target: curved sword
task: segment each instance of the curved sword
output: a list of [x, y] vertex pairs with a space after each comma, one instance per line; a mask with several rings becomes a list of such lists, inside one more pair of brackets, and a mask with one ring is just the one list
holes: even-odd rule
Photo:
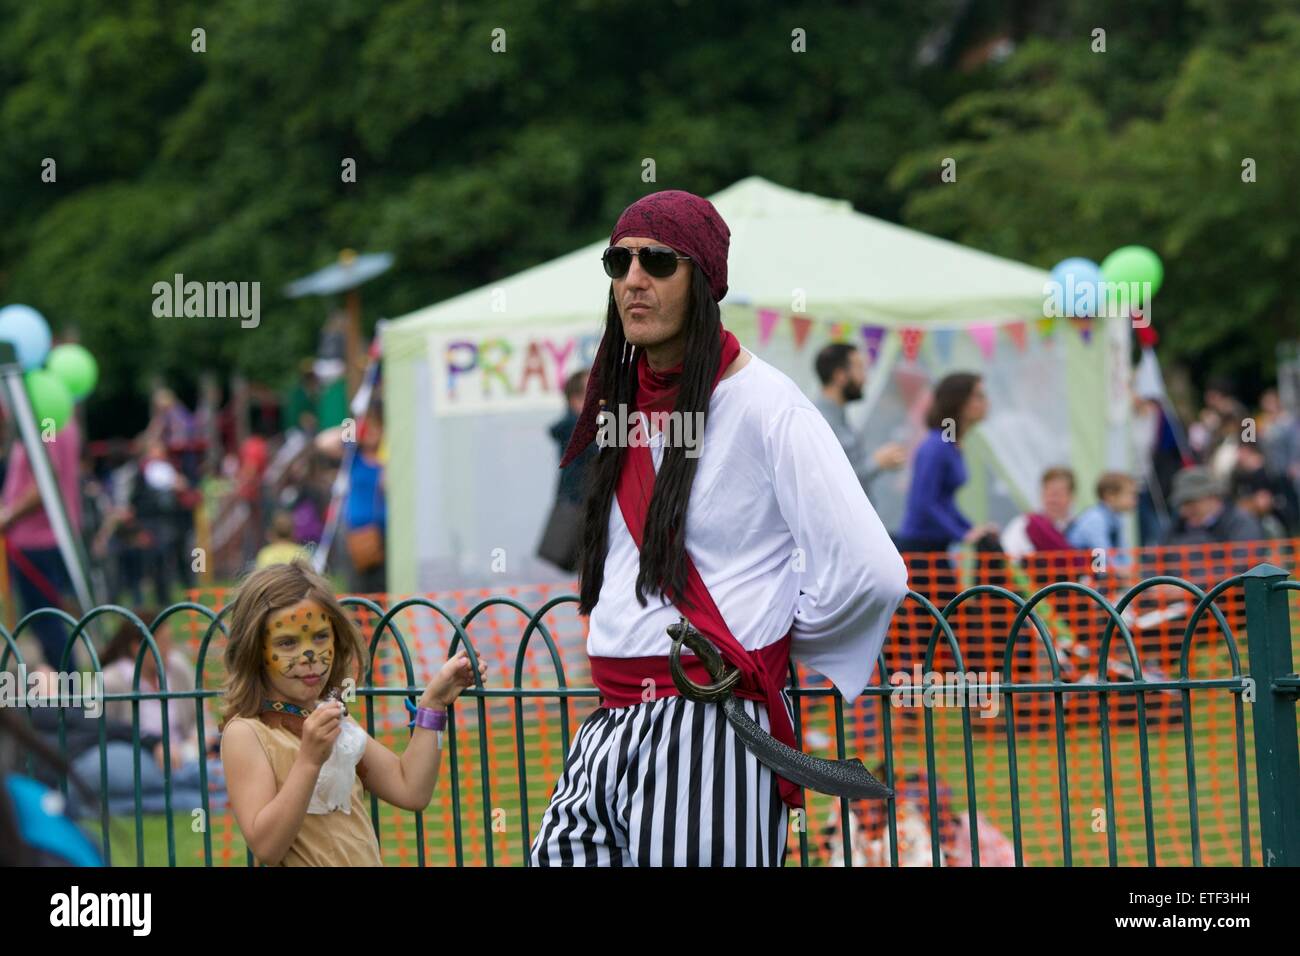
[[[678, 691], [689, 699], [701, 702], [721, 703], [725, 715], [744, 746], [762, 763], [781, 777], [806, 788], [833, 796], [854, 799], [890, 799], [894, 792], [870, 773], [860, 759], [834, 760], [816, 757], [790, 747], [775, 738], [746, 714], [733, 692], [740, 679], [740, 671], [727, 666], [718, 648], [683, 617], [679, 622], [666, 630], [673, 641], [669, 656], [672, 675]], [[709, 685], [700, 685], [690, 679], [682, 668], [680, 657], [683, 644], [699, 657], [715, 681]]]

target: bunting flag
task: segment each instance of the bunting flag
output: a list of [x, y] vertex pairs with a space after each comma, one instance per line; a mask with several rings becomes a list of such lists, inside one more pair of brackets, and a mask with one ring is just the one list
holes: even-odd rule
[[1092, 320], [1089, 318], [1080, 318], [1076, 317], [1071, 319], [1071, 321], [1080, 335], [1083, 343], [1090, 343], [1092, 338]]
[[969, 327], [969, 333], [978, 346], [985, 360], [992, 360], [996, 345], [996, 327], [988, 324], [977, 324]]
[[919, 352], [919, 348], [924, 335], [924, 330], [913, 328], [905, 328], [900, 330], [901, 343], [904, 355], [907, 361], [911, 362], [915, 360]]
[[954, 329], [935, 329], [931, 334], [936, 353], [941, 363], [947, 364], [951, 358], [952, 346], [955, 336]]
[[[986, 361], [995, 355], [998, 328], [1003, 327], [1017, 350], [1024, 353], [1028, 346], [1028, 322], [1023, 319], [996, 324], [982, 323], [965, 327]], [[944, 363], [950, 361], [956, 328], [921, 329], [912, 327], [899, 330], [904, 358], [914, 362], [927, 332], [932, 336], [937, 358]], [[760, 308], [756, 310], [759, 345], [766, 347], [782, 315], [778, 309]], [[878, 360], [886, 329], [875, 325], [859, 326], [869, 362], [873, 364]], [[810, 316], [794, 313], [790, 317], [796, 349], [802, 350], [805, 346], [814, 321]], [[1034, 327], [1040, 339], [1051, 342], [1056, 332], [1056, 318], [1045, 316], [1034, 320]], [[835, 343], [850, 342], [851, 324], [836, 321], [828, 327], [828, 341]], [[1091, 342], [1093, 321], [1087, 318], [1070, 318], [1084, 342]], [[1140, 341], [1155, 336], [1154, 329], [1136, 329]]]
[[1008, 335], [1019, 352], [1024, 352], [1027, 346], [1026, 337], [1026, 327], [1024, 321], [1017, 321], [1006, 324], [1006, 330]]
[[806, 341], [813, 320], [807, 316], [799, 315], [792, 315], [791, 320], [793, 328], [796, 348], [801, 351]]
[[874, 364], [879, 356], [880, 348], [885, 332], [885, 328], [878, 326], [863, 326], [861, 330], [870, 363]]

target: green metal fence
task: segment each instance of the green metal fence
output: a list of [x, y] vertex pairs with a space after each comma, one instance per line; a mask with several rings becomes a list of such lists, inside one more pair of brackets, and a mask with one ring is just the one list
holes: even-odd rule
[[[964, 705], [949, 714], [923, 704], [916, 712], [898, 704], [899, 688], [882, 651], [877, 679], [850, 708], [827, 683], [791, 667], [797, 733], [805, 749], [843, 758], [861, 747], [879, 748], [882, 777], [894, 787], [911, 785], [928, 829], [930, 865], [940, 866], [945, 838], [969, 840], [970, 865], [981, 865], [992, 802], [1009, 830], [1015, 865], [1025, 865], [1030, 845], [1038, 862], [1158, 865], [1171, 861], [1162, 848], [1172, 831], [1188, 844], [1192, 864], [1300, 865], [1300, 765], [1289, 597], [1300, 585], [1275, 565], [1261, 564], [1205, 590], [1182, 578], [1163, 574], [1140, 581], [1113, 603], [1090, 585], [1062, 580], [1026, 595], [996, 584], [977, 584], [940, 605], [914, 590], [901, 610], [930, 622], [921, 665], [927, 674], [946, 653], [950, 672], [969, 674], [955, 626], [967, 602], [1004, 602], [1014, 617], [1002, 640], [996, 692], [1004, 703], [1001, 721], [983, 721]], [[575, 614], [577, 597], [566, 593], [532, 608], [512, 597], [490, 596], [459, 615], [433, 600], [412, 597], [387, 607], [359, 596], [345, 599], [369, 640], [369, 659], [356, 689], [366, 729], [400, 750], [404, 734], [403, 699], [413, 700], [424, 688], [403, 623], [432, 620], [448, 639], [441, 655], [465, 648], [476, 663], [481, 652], [473, 638], [488, 617], [505, 614], [517, 622], [502, 668], [453, 707], [435, 804], [423, 813], [397, 813], [371, 799], [372, 819], [388, 863], [489, 865], [521, 864], [577, 723], [599, 696], [585, 681], [573, 686], [554, 630], [557, 613]], [[130, 620], [147, 635], [134, 664], [132, 690], [102, 695], [105, 704], [130, 704], [133, 794], [129, 813], [110, 811], [107, 712], [91, 719], [98, 734], [98, 795], [92, 818], [107, 862], [118, 864], [252, 863], [222, 806], [211, 801], [213, 761], [197, 760], [199, 799], [191, 805], [173, 802], [172, 774], [165, 770], [161, 814], [145, 813], [141, 781], [151, 755], [142, 749], [141, 704], [147, 701], [195, 701], [199, 755], [212, 743], [225, 612], [191, 600], [168, 607], [147, 625], [123, 606], [99, 606], [78, 620], [53, 609], [28, 614], [4, 640], [0, 671], [23, 665], [17, 640], [39, 615], [54, 615], [71, 629], [58, 670], [68, 674], [77, 651], [91, 674], [101, 673], [97, 647], [112, 621]], [[791, 818], [790, 862], [853, 865], [862, 843], [889, 865], [905, 864], [911, 818], [900, 820], [898, 800], [862, 808], [809, 793], [809, 810]], [[1195, 602], [1183, 632], [1177, 674], [1148, 678], [1125, 613], [1154, 588], [1179, 589]], [[1053, 605], [1067, 600], [1087, 603], [1104, 617], [1094, 681], [1064, 680]], [[1150, 701], [1177, 694], [1178, 707], [1163, 710], [1164, 727], [1181, 725], [1181, 756], [1171, 745], [1158, 754], [1181, 784], [1174, 799], [1153, 789]], [[182, 619], [193, 633], [195, 689], [168, 690], [166, 666], [153, 635]], [[1191, 676], [1192, 638], [1207, 615], [1220, 636], [1228, 673], [1215, 677]], [[1080, 747], [1100, 748], [1103, 804], [1082, 808], [1071, 804]], [[1201, 739], [1193, 695], [1222, 704], [1231, 711], [1231, 747]], [[1235, 845], [1205, 860], [1202, 795], [1211, 780], [1217, 831], [1237, 837]], [[1025, 823], [1027, 785], [1056, 801], [1053, 826]], [[1218, 601], [1244, 592], [1245, 654]], [[55, 735], [65, 754], [76, 694], [60, 689]], [[960, 755], [949, 762], [935, 721], [960, 719]], [[948, 800], [966, 815], [957, 836], [942, 793], [944, 772], [964, 779]], [[160, 706], [163, 767], [172, 766], [169, 706]], [[153, 656], [160, 682], [156, 690], [140, 687], [145, 653]], [[1020, 664], [1032, 650], [1045, 676], [1026, 681]], [[1124, 660], [1131, 679], [1107, 679], [1113, 660]], [[903, 724], [919, 749], [905, 752], [896, 743]], [[976, 769], [977, 741], [995, 772]], [[65, 798], [76, 797], [65, 772], [56, 781]], [[924, 760], [925, 773], [902, 774], [903, 764]], [[1097, 716], [1097, 727], [1074, 720], [1081, 711]], [[992, 752], [1005, 737], [1005, 760]], [[1050, 707], [1025, 707], [1034, 699], [1050, 701]], [[1123, 792], [1136, 774], [1134, 799]], [[1095, 841], [1081, 855], [1079, 839]], [[426, 813], [442, 825], [426, 828]], [[1137, 842], [1121, 854], [1121, 840]]]

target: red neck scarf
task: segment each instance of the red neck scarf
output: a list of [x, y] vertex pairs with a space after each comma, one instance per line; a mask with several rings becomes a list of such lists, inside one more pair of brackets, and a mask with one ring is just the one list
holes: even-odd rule
[[[638, 356], [636, 369], [638, 382], [637, 401], [638, 410], [667, 412], [674, 410], [685, 360], [668, 369], [656, 370], [650, 366], [645, 351], [641, 350]], [[733, 334], [720, 327], [721, 355], [710, 391], [714, 390], [727, 369], [738, 356], [740, 351], [739, 342]]]
[[[717, 646], [727, 663], [741, 672], [742, 679], [737, 696], [765, 702], [773, 736], [792, 747], [796, 746], [793, 729], [781, 692], [789, 665], [789, 635], [777, 643], [780, 654], [746, 651], [730, 631], [688, 553], [686, 557], [687, 577], [683, 598], [690, 608], [677, 608], [691, 623]], [[645, 522], [656, 476], [650, 448], [642, 443], [635, 443], [626, 448], [616, 493], [625, 522], [638, 548], [643, 548]], [[638, 361], [638, 409], [644, 411], [668, 411], [675, 405], [682, 366], [660, 371], [651, 370], [642, 353]], [[731, 333], [722, 330], [723, 347], [713, 385], [715, 389], [726, 370], [740, 353], [739, 343]], [[803, 807], [803, 794], [798, 786], [782, 778], [778, 778], [782, 800], [790, 807]], [[593, 661], [593, 677], [598, 672]]]

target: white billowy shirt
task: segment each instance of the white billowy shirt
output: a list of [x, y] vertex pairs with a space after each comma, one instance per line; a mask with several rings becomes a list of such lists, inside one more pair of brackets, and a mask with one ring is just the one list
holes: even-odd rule
[[[893, 614], [907, 592], [907, 570], [825, 418], [788, 377], [751, 353], [749, 363], [719, 382], [711, 398], [705, 434], [687, 511], [686, 548], [731, 632], [751, 652], [780, 640], [793, 626], [791, 656], [830, 679], [847, 701], [861, 694], [873, 672]], [[667, 655], [671, 642], [665, 630], [680, 619], [679, 611], [652, 592], [643, 608], [634, 596], [640, 556], [615, 497], [610, 507], [609, 542], [602, 588], [589, 620], [588, 655], [618, 658]], [[655, 469], [663, 461], [663, 432], [650, 440]]]

